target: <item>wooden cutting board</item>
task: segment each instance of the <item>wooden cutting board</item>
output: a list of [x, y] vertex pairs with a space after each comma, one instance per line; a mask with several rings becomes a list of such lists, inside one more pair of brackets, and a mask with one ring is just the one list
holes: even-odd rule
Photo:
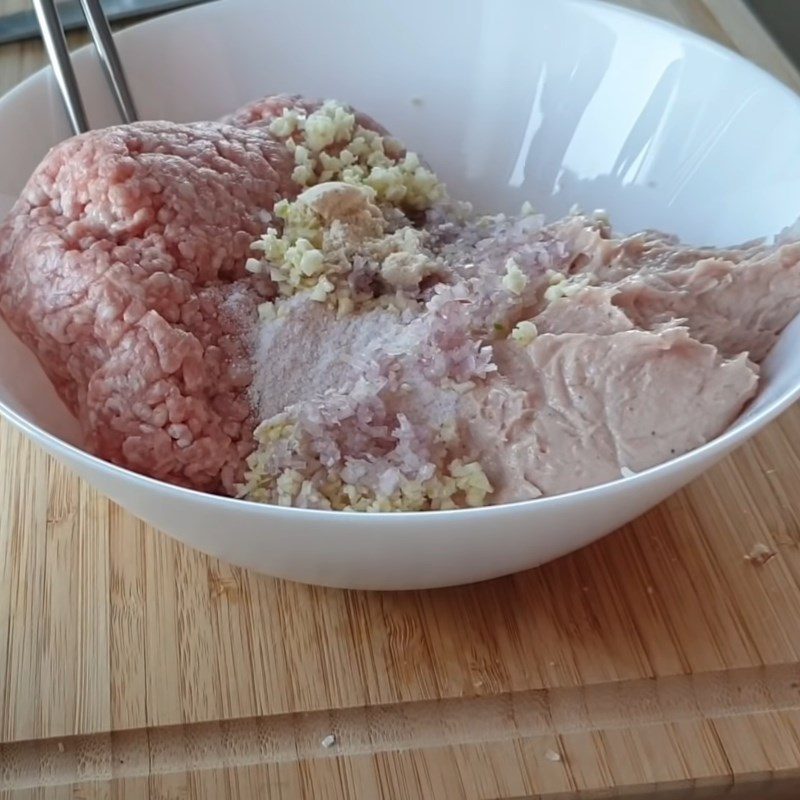
[[[0, 423], [0, 795], [10, 798], [436, 798], [606, 797], [611, 790], [637, 797], [799, 797], [800, 793], [800, 445], [800, 410], [795, 408], [726, 462], [649, 514], [593, 546], [537, 570], [475, 586], [428, 592], [383, 594], [335, 591], [285, 583], [228, 566], [181, 546], [122, 511]], [[737, 0], [642, 0], [636, 3], [737, 47], [797, 86], [800, 82], [788, 63]], [[0, 80], [4, 89], [42, 61], [37, 45], [0, 49]]]

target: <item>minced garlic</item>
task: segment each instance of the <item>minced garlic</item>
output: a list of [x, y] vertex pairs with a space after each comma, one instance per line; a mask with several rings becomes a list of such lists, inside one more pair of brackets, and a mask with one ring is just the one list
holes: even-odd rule
[[401, 289], [412, 289], [418, 287], [422, 279], [431, 273], [433, 266], [431, 259], [424, 253], [413, 254], [406, 252], [396, 252], [388, 255], [382, 263], [380, 273], [382, 278], [391, 286]]
[[278, 505], [285, 506], [291, 506], [293, 500], [298, 494], [304, 482], [303, 477], [298, 471], [289, 468], [282, 471], [275, 480], [276, 490], [276, 501]]
[[545, 301], [549, 304], [550, 303], [565, 296], [563, 289], [567, 282], [566, 279], [557, 283], [551, 284], [546, 290], [544, 296]]
[[267, 301], [258, 306], [258, 311], [259, 319], [263, 322], [268, 322], [273, 321], [277, 318], [277, 314], [274, 302]]
[[379, 209], [372, 204], [373, 191], [365, 187], [351, 187], [337, 182], [308, 188], [293, 203], [283, 200], [276, 204], [274, 212], [276, 217], [283, 221], [283, 232], [271, 227], [252, 247], [263, 254], [263, 260], [249, 258], [245, 268], [251, 272], [268, 274], [277, 284], [281, 297], [289, 297], [301, 291], [309, 290], [311, 299], [324, 303], [336, 287], [330, 278], [332, 266], [326, 259], [325, 244], [326, 228], [337, 220], [344, 221], [361, 231], [378, 234], [383, 230]]
[[312, 185], [314, 182], [315, 175], [312, 167], [305, 165], [299, 165], [294, 168], [291, 177], [294, 182], [302, 186]]
[[548, 280], [549, 285], [553, 285], [558, 283], [566, 279], [566, 275], [557, 271], [552, 269], [548, 269], [545, 274], [545, 276]]
[[269, 126], [269, 131], [274, 135], [281, 138], [291, 136], [299, 127], [304, 126], [305, 121], [305, 117], [299, 113], [296, 109], [285, 108], [280, 117], [272, 121]]
[[356, 302], [371, 302], [373, 294], [354, 296], [348, 277], [356, 257], [367, 258], [375, 265], [375, 273], [395, 295], [390, 298], [392, 304], [404, 307], [414, 298], [398, 296], [403, 292], [416, 290], [422, 280], [436, 270], [437, 265], [425, 247], [427, 234], [408, 225], [386, 234], [387, 218], [376, 204], [377, 191], [366, 185], [350, 185], [338, 180], [309, 187], [292, 202], [283, 200], [276, 204], [273, 215], [283, 223], [283, 231], [271, 227], [252, 247], [264, 257], [248, 259], [245, 266], [249, 272], [267, 274], [278, 286], [279, 297], [285, 298], [308, 290], [310, 299], [332, 305], [340, 316], [354, 309]]
[[523, 273], [518, 264], [512, 256], [506, 261], [505, 268], [505, 273], [501, 281], [504, 288], [516, 295], [520, 295], [528, 284], [528, 277]]
[[334, 284], [330, 282], [327, 277], [322, 276], [311, 291], [309, 296], [313, 300], [319, 302], [324, 302], [328, 299], [328, 295], [332, 293], [335, 288]]
[[259, 443], [264, 444], [270, 443], [289, 436], [294, 431], [294, 423], [290, 421], [287, 415], [282, 413], [275, 416], [261, 423], [254, 431], [254, 437]]
[[378, 201], [414, 210], [426, 210], [445, 195], [444, 187], [433, 172], [423, 165], [417, 155], [411, 152], [403, 154], [400, 145], [391, 138], [357, 124], [354, 113], [347, 107], [335, 101], [329, 100], [308, 116], [302, 110], [287, 109], [269, 125], [270, 133], [284, 140], [288, 149], [293, 152], [295, 164], [291, 179], [302, 186], [311, 186], [329, 181], [339, 181], [352, 184], [369, 186], [375, 190]]
[[589, 285], [592, 276], [589, 274], [570, 277], [560, 276], [558, 282], [551, 282], [551, 284], [546, 290], [544, 296], [545, 301], [549, 304], [559, 299], [573, 296]]
[[524, 347], [530, 344], [538, 337], [538, 331], [534, 322], [527, 320], [517, 323], [510, 334], [510, 338]]
[[[376, 511], [410, 511], [450, 509], [466, 506], [475, 507], [483, 505], [494, 489], [479, 462], [455, 459], [444, 469], [427, 480], [415, 482], [397, 473], [395, 490], [388, 496], [378, 495], [365, 487], [344, 481], [337, 470], [327, 470], [323, 482], [310, 480], [295, 469], [285, 468], [273, 471], [268, 467], [270, 450], [280, 441], [286, 441], [291, 447], [296, 446], [294, 423], [284, 414], [279, 414], [258, 426], [254, 435], [259, 448], [247, 458], [248, 470], [245, 477], [246, 481], [240, 488], [240, 496], [257, 502], [274, 503], [284, 506], [302, 504], [303, 498], [323, 499], [335, 510]], [[442, 441], [450, 441], [455, 435], [455, 426], [449, 425], [442, 428]]]
[[305, 128], [305, 140], [309, 148], [314, 152], [319, 152], [335, 142], [346, 142], [352, 139], [355, 127], [355, 116], [351, 111], [335, 101], [329, 100], [307, 117]]
[[[272, 135], [283, 139], [294, 160], [292, 179], [305, 188], [294, 201], [280, 200], [266, 223], [276, 220], [253, 246], [254, 256], [246, 260], [247, 272], [269, 276], [277, 285], [278, 298], [258, 306], [259, 318], [269, 322], [284, 317], [289, 306], [282, 300], [304, 292], [310, 300], [330, 305], [340, 317], [352, 312], [359, 303], [389, 308], [398, 313], [417, 304], [415, 293], [424, 278], [434, 273], [438, 266], [426, 246], [431, 234], [414, 227], [401, 211], [428, 209], [445, 194], [442, 184], [414, 153], [404, 153], [396, 141], [358, 125], [351, 111], [338, 103], [328, 102], [311, 114], [288, 108], [268, 126]], [[334, 509], [368, 511], [411, 511], [481, 505], [492, 488], [479, 463], [455, 461], [427, 480], [410, 480], [391, 467], [381, 481], [382, 491], [345, 480], [338, 470], [310, 464], [303, 470], [296, 422], [281, 415], [263, 423], [255, 430], [256, 450], [247, 458], [247, 471], [240, 495], [256, 501], [290, 505], [329, 506]], [[457, 436], [452, 422], [440, 431], [441, 443], [448, 444]], [[453, 383], [454, 391], [469, 391], [472, 382]], [[374, 285], [383, 286], [376, 298]], [[287, 447], [292, 459], [286, 462]], [[351, 279], [354, 268], [361, 271]]]
[[483, 505], [486, 497], [494, 490], [480, 464], [476, 462], [463, 463], [459, 460], [454, 460], [450, 465], [449, 470], [451, 475], [455, 480], [456, 488], [464, 493], [467, 505], [474, 507]]

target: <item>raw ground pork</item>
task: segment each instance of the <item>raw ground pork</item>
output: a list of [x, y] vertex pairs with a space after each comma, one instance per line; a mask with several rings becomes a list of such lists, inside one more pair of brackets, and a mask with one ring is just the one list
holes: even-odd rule
[[[253, 415], [245, 392], [252, 379], [247, 330], [256, 322], [255, 307], [274, 291], [268, 280], [254, 279], [243, 270], [252, 243], [263, 231], [276, 199], [296, 196], [299, 187], [290, 179], [295, 159], [263, 126], [295, 100], [281, 95], [246, 106], [227, 123], [205, 122], [183, 125], [164, 122], [148, 122], [91, 132], [57, 145], [39, 166], [0, 230], [0, 310], [11, 327], [34, 351], [65, 402], [81, 421], [90, 449], [109, 460], [154, 477], [208, 491], [232, 491], [242, 475], [243, 459], [252, 448]], [[375, 126], [362, 116], [362, 125]]]
[[[303, 163], [272, 123], [295, 113], [308, 116], [321, 104], [281, 95], [254, 102], [221, 121], [190, 124], [142, 123], [83, 134], [54, 148], [33, 176], [0, 231], [0, 313], [31, 348], [86, 432], [88, 447], [106, 459], [157, 478], [206, 491], [243, 495], [256, 500], [327, 508], [424, 509], [520, 500], [589, 486], [647, 467], [694, 448], [725, 430], [757, 388], [757, 365], [800, 307], [800, 244], [789, 240], [725, 250], [689, 248], [657, 233], [617, 238], [603, 219], [575, 215], [547, 226], [535, 215], [476, 217], [442, 196], [425, 209], [416, 202], [392, 202], [392, 185], [372, 172], [379, 199], [358, 218], [381, 228], [369, 241], [374, 256], [351, 255], [325, 286], [339, 306], [298, 290], [292, 296], [268, 258], [254, 269], [252, 248], [274, 222], [275, 203], [305, 196], [297, 170]], [[381, 136], [381, 151], [427, 180], [426, 172], [373, 119], [356, 114], [358, 125]], [[352, 217], [326, 220], [341, 253]], [[345, 145], [334, 141], [323, 148], [328, 159], [341, 157]]]
[[245, 275], [243, 266], [254, 238], [264, 230], [264, 212], [272, 208], [277, 197], [291, 191], [289, 155], [261, 130], [247, 131], [214, 123], [193, 124], [143, 123], [87, 133], [55, 147], [37, 170], [0, 231], [0, 309], [10, 325], [37, 354], [52, 382], [85, 428], [89, 448], [111, 461], [159, 478], [211, 491], [232, 487], [250, 446], [251, 414], [244, 392], [251, 381], [248, 357], [240, 334], [218, 310], [232, 292], [253, 309], [267, 287], [235, 282]]

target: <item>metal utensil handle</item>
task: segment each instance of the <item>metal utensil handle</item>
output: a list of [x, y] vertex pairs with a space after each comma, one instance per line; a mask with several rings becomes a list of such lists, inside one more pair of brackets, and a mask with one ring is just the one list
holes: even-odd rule
[[38, 19], [44, 42], [72, 129], [75, 134], [83, 133], [89, 129], [88, 122], [67, 45], [54, 0], [33, 0], [34, 9]]
[[100, 4], [100, 0], [81, 0], [81, 4], [101, 63], [114, 96], [116, 103], [124, 122], [129, 123], [137, 121], [138, 117], [134, 102], [127, 83], [124, 72], [107, 18]]

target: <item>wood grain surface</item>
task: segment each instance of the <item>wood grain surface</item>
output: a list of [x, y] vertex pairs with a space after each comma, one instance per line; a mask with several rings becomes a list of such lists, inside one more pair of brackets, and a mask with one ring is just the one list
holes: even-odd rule
[[[652, 512], [595, 545], [534, 571], [474, 586], [429, 592], [379, 594], [337, 591], [286, 583], [227, 566], [174, 542], [123, 512], [0, 421], [0, 796], [11, 798], [439, 798], [608, 797], [609, 793], [658, 798], [797, 798], [800, 789], [800, 409], [793, 409], [732, 457]], [[652, 11], [737, 48], [796, 87], [798, 75], [737, 0], [641, 0], [627, 3]], [[0, 92], [43, 63], [38, 44], [0, 48]], [[25, 6], [18, 0], [0, 0], [0, 10]]]

